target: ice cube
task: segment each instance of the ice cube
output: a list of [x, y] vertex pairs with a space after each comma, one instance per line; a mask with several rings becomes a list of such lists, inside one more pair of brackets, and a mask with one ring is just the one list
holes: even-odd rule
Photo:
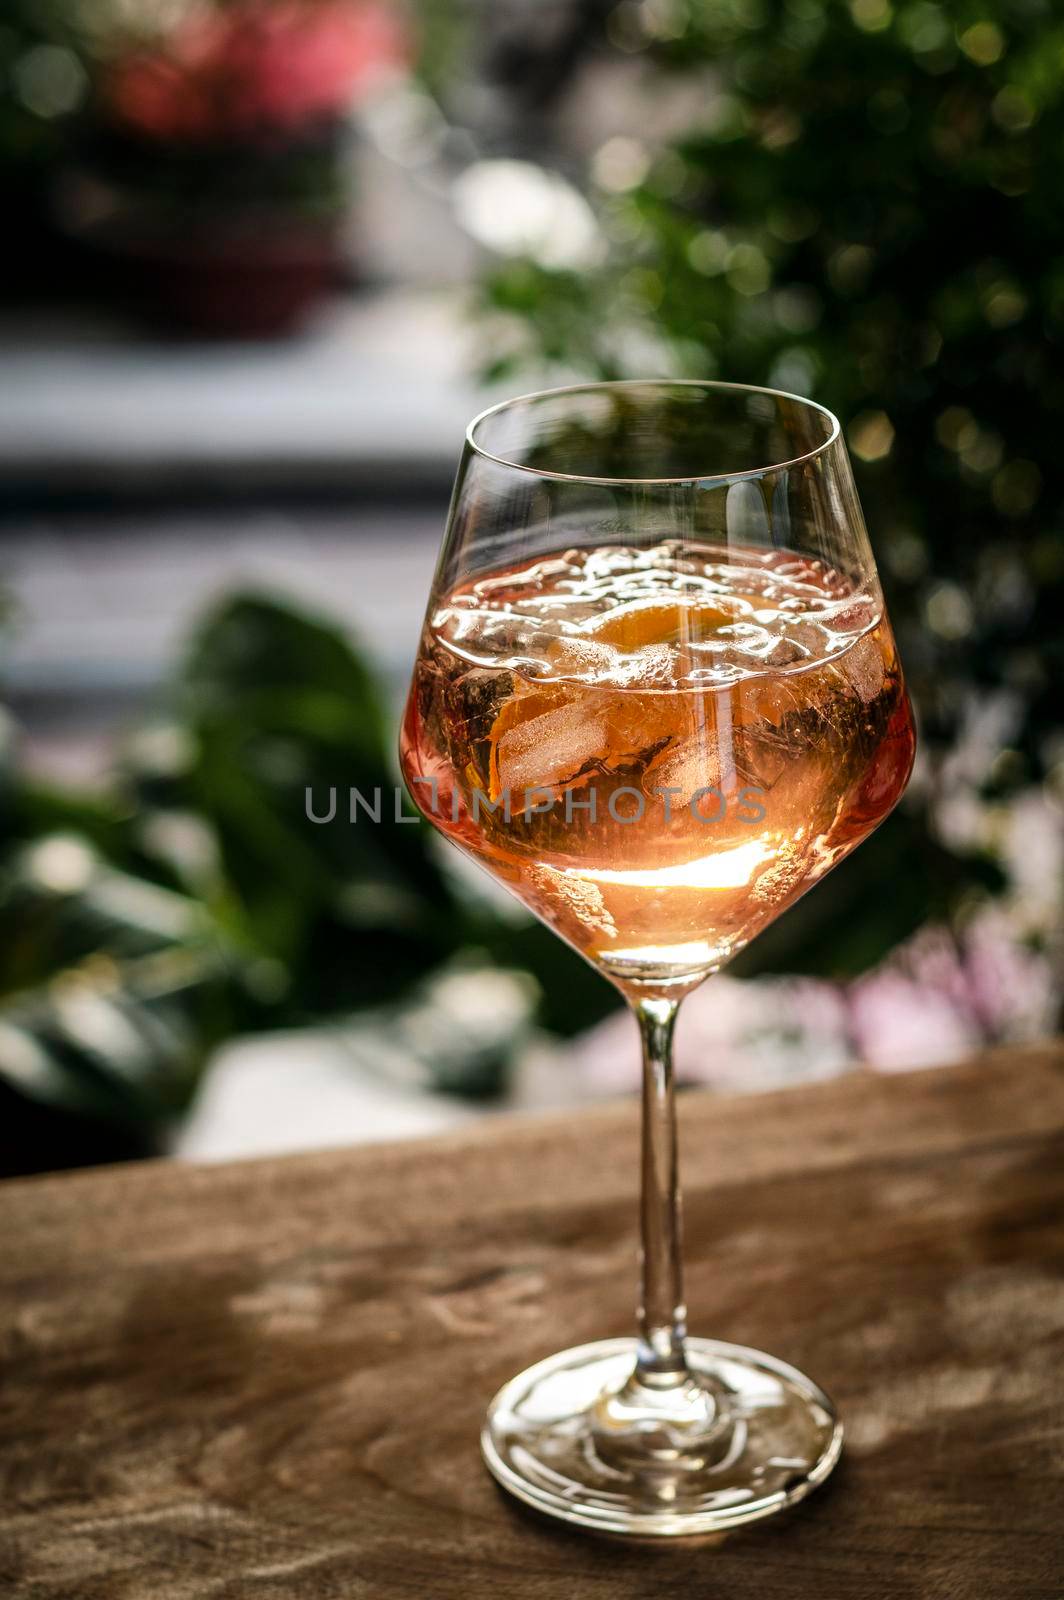
[[672, 813], [688, 804], [693, 796], [702, 788], [719, 786], [721, 777], [721, 752], [708, 729], [702, 736], [671, 744], [652, 762], [644, 777], [643, 786], [649, 796], [656, 790], [677, 789], [682, 793], [672, 797], [669, 809]]
[[835, 670], [857, 693], [863, 705], [872, 703], [883, 690], [885, 674], [884, 660], [876, 635], [870, 634], [860, 639], [835, 661]]
[[740, 683], [736, 689], [737, 713], [733, 712], [733, 719], [744, 727], [776, 730], [789, 717], [807, 710], [815, 698], [816, 686], [812, 679], [820, 677], [819, 673], [795, 672], [783, 672], [779, 676], [755, 678]]
[[615, 664], [615, 653], [611, 647], [578, 635], [565, 637], [552, 641], [549, 652], [552, 672], [555, 676], [588, 680], [607, 677]]
[[508, 789], [515, 798], [523, 791], [535, 787], [557, 789], [574, 780], [588, 764], [605, 758], [610, 745], [604, 720], [592, 712], [587, 695], [553, 686], [543, 692], [517, 697], [506, 703], [495, 723], [491, 769], [492, 799]]
[[807, 652], [792, 639], [780, 637], [775, 640], [761, 657], [763, 665], [778, 668], [787, 667], [807, 658]]
[[557, 790], [568, 786], [592, 769], [604, 773], [649, 761], [676, 740], [691, 737], [702, 720], [691, 697], [562, 682], [544, 684], [515, 693], [501, 708], [490, 733], [492, 747], [491, 776], [492, 799], [508, 787], [513, 792], [536, 786]]

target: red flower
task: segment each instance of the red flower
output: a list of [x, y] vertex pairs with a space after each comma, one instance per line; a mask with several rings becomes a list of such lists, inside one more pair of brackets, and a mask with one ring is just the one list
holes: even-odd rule
[[133, 54], [113, 67], [104, 86], [104, 102], [113, 120], [144, 136], [164, 142], [215, 142], [273, 134], [290, 134], [343, 113], [380, 70], [405, 59], [405, 35], [395, 8], [374, 0], [244, 0], [240, 3], [190, 20], [157, 49]]

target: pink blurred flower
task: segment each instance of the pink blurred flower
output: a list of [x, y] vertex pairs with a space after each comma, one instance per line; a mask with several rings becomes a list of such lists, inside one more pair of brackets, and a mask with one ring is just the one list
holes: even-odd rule
[[965, 941], [965, 962], [972, 1007], [989, 1037], [1002, 1040], [1023, 1039], [1053, 1032], [1058, 999], [1056, 974], [1053, 959], [1020, 939], [1003, 909], [991, 906], [973, 925]]
[[163, 142], [198, 143], [291, 133], [342, 114], [378, 72], [405, 59], [406, 37], [395, 8], [377, 0], [277, 0], [276, 4], [243, 0], [224, 9], [193, 16], [156, 49], [133, 54], [113, 66], [104, 87], [105, 104], [113, 120], [138, 134]]
[[[873, 971], [847, 984], [804, 978], [770, 977], [741, 981], [722, 974], [710, 980], [686, 1000], [677, 1026], [675, 1059], [677, 1080], [734, 1092], [748, 1092], [831, 1076], [863, 1062], [884, 1073], [948, 1064], [996, 1041], [1033, 1039], [1053, 1030], [1055, 1001], [1054, 966], [1050, 957], [1025, 943], [1003, 905], [990, 903], [974, 916], [958, 938], [940, 924], [924, 927]], [[614, 1093], [635, 1089], [640, 1073], [637, 1031], [629, 1016], [621, 1013], [609, 1017], [575, 1044], [575, 1067], [592, 1093]]]
[[889, 968], [883, 968], [852, 985], [850, 992], [850, 1021], [858, 1055], [870, 1065], [884, 1071], [900, 1071], [941, 1064], [961, 1058], [979, 1045], [978, 1033], [967, 1016], [946, 993]]
[[[734, 1092], [750, 1092], [833, 1076], [846, 1068], [852, 1057], [845, 1002], [834, 984], [806, 978], [767, 978], [745, 982], [722, 974], [709, 980], [685, 1001], [677, 1026], [675, 1048], [676, 1080]], [[594, 1093], [616, 1093], [636, 1088], [641, 1074], [637, 1030], [624, 1012], [611, 1015], [576, 1044], [576, 1066]]]
[[956, 939], [942, 926], [931, 925], [921, 930], [877, 969], [849, 987], [850, 1023], [857, 1053], [871, 1065], [887, 1071], [942, 1064], [997, 1040], [1034, 1038], [1052, 1029], [1054, 990], [1053, 968], [1046, 956], [1025, 943], [1001, 906], [987, 905]]

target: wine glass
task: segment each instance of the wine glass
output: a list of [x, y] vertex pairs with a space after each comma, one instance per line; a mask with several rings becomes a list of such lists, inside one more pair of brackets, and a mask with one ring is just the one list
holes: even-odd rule
[[596, 1530], [663, 1536], [710, 1532], [766, 1515], [800, 1499], [828, 1476], [841, 1451], [842, 1427], [824, 1390], [784, 1361], [758, 1351], [687, 1335], [670, 1038], [680, 1002], [866, 837], [894, 806], [910, 775], [915, 743], [911, 712], [838, 422], [824, 407], [788, 394], [731, 384], [671, 380], [588, 384], [524, 396], [486, 410], [469, 426], [404, 718], [400, 761], [413, 798], [431, 822], [608, 977], [633, 1008], [643, 1044], [641, 1297], [636, 1336], [609, 1338], [548, 1356], [507, 1383], [491, 1405], [481, 1439], [488, 1468], [508, 1490], [541, 1511]]

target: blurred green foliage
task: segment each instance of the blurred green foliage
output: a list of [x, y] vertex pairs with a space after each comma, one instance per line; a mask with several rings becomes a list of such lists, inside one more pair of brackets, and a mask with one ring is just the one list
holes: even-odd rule
[[[99, 1127], [123, 1131], [132, 1150], [147, 1148], [187, 1104], [209, 1054], [228, 1037], [274, 1028], [338, 1023], [362, 1008], [384, 1036], [401, 1037], [410, 1014], [441, 1045], [427, 1065], [442, 1086], [483, 1094], [498, 1087], [510, 1040], [500, 1035], [474, 1053], [450, 1048], [432, 1019], [433, 982], [447, 970], [492, 966], [531, 973], [545, 1023], [564, 1033], [588, 1025], [611, 1007], [611, 990], [543, 928], [500, 914], [443, 869], [430, 827], [396, 819], [389, 726], [378, 689], [341, 631], [264, 597], [233, 597], [202, 622], [185, 657], [165, 716], [134, 734], [113, 783], [102, 793], [79, 795], [41, 786], [21, 776], [9, 736], [0, 791], [0, 1082], [7, 1094], [0, 1120], [0, 1169], [12, 1166], [30, 1103], [96, 1121], [80, 1142], [90, 1156], [100, 1148]], [[351, 788], [372, 802], [380, 790], [380, 822], [348, 820]], [[49, 1143], [56, 1127], [34, 1117], [40, 1165], [56, 1160]], [[329, 824], [308, 820], [307, 789], [319, 815], [335, 789], [337, 813]]]
[[[594, 157], [585, 184], [602, 233], [599, 264], [570, 272], [515, 258], [490, 268], [480, 297], [493, 341], [492, 375], [535, 367], [621, 377], [660, 370], [772, 385], [817, 397], [842, 416], [920, 720], [923, 758], [916, 802], [749, 952], [744, 961], [835, 972], [869, 964], [894, 942], [909, 895], [882, 892], [914, 880], [932, 909], [954, 912], [994, 885], [995, 869], [982, 847], [935, 843], [936, 807], [979, 709], [997, 698], [1006, 734], [976, 781], [983, 799], [992, 801], [1064, 773], [1059, 694], [1064, 672], [1064, 464], [1057, 437], [1064, 406], [1064, 218], [1057, 167], [1064, 142], [1064, 16], [1046, 0], [965, 0], [946, 6], [923, 0], [625, 0], [612, 11], [601, 47], [641, 60], [648, 95], [700, 88], [698, 119], [660, 149], [646, 147], [637, 135], [610, 140]], [[820, 942], [831, 922], [839, 929], [833, 948]]]
[[19, 191], [39, 184], [63, 149], [64, 119], [81, 107], [88, 92], [88, 79], [82, 60], [84, 40], [68, 0], [7, 0], [0, 22], [0, 170], [4, 172], [5, 185]]

